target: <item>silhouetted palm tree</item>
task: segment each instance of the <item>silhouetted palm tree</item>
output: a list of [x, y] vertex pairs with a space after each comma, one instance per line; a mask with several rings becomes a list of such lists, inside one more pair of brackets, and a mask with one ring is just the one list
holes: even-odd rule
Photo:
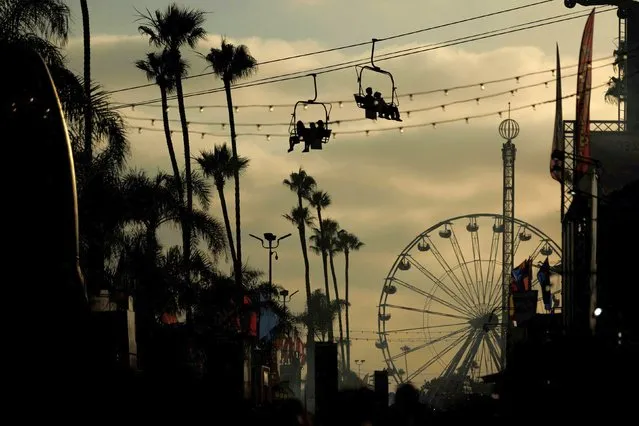
[[[325, 289], [328, 304], [331, 300], [327, 293], [329, 292], [328, 278], [328, 252], [330, 249], [331, 243], [330, 236], [325, 232], [318, 228], [313, 228], [313, 234], [309, 238], [311, 244], [310, 248], [316, 255], [321, 255], [324, 269]], [[329, 340], [334, 341], [334, 335], [332, 327], [328, 330]]]
[[[322, 236], [323, 224], [321, 212], [331, 204], [331, 199], [329, 194], [320, 190], [312, 192], [308, 199], [309, 204], [316, 209], [319, 226], [319, 235]], [[325, 289], [324, 289], [328, 302], [330, 303], [330, 297], [328, 273], [328, 255], [325, 244], [316, 245], [320, 251], [322, 258], [323, 269]], [[333, 339], [332, 329], [330, 333], [330, 338]]]
[[84, 118], [85, 132], [84, 155], [84, 163], [89, 165], [92, 160], [92, 128], [91, 97], [91, 52], [90, 48], [91, 44], [90, 35], [90, 19], [87, 0], [80, 0], [83, 30], [84, 58], [84, 74], [83, 74], [85, 98], [87, 102], [85, 106]]
[[[331, 219], [324, 219], [323, 228], [326, 241], [326, 248], [328, 255], [331, 273], [334, 287], [335, 299], [339, 299], [339, 288], [335, 270], [334, 259], [335, 252], [337, 254], [336, 245], [337, 237], [339, 229], [339, 224], [335, 221]], [[340, 340], [339, 339], [342, 364], [342, 371], [346, 371], [346, 359], [344, 345], [344, 337], [341, 310], [341, 305], [338, 314], [338, 321]]]
[[350, 255], [351, 251], [359, 251], [360, 248], [364, 246], [364, 243], [359, 240], [358, 237], [343, 229], [338, 232], [336, 244], [336, 249], [344, 254], [345, 262], [345, 303], [346, 339], [347, 346], [346, 347], [347, 352], [346, 356], [348, 369], [350, 370], [350, 346], [351, 348], [350, 336], [349, 297], [349, 279]]
[[[232, 153], [234, 158], [239, 159], [236, 137], [233, 105], [231, 89], [231, 85], [236, 82], [252, 75], [257, 71], [257, 61], [250, 53], [247, 47], [243, 45], [235, 46], [223, 39], [220, 48], [212, 48], [209, 53], [205, 58], [210, 65], [215, 75], [223, 81], [226, 95], [230, 129]], [[235, 194], [236, 248], [236, 261], [234, 265], [234, 269], [238, 287], [241, 286], [242, 252], [241, 229], [240, 186], [239, 174], [240, 170], [236, 169], [234, 172]]]
[[175, 90], [175, 80], [168, 71], [168, 54], [165, 52], [158, 53], [152, 52], [146, 54], [146, 59], [136, 61], [136, 67], [145, 72], [147, 79], [155, 82], [160, 89], [162, 113], [164, 131], [172, 169], [174, 177], [179, 180], [180, 178], [180, 172], [172, 139], [168, 114], [168, 103], [167, 96]]
[[312, 292], [311, 297], [310, 309], [308, 309], [302, 314], [298, 316], [298, 320], [314, 333], [315, 337], [322, 341], [326, 341], [329, 332], [342, 306], [345, 302], [339, 299], [333, 300], [329, 303], [321, 290], [318, 289]]
[[[195, 9], [183, 8], [172, 2], [165, 11], [157, 10], [153, 13], [147, 10], [146, 14], [140, 14], [140, 19], [145, 23], [137, 28], [140, 33], [149, 37], [149, 43], [164, 49], [168, 56], [168, 71], [174, 79], [177, 94], [178, 106], [184, 143], [184, 149], [186, 184], [186, 204], [187, 218], [193, 207], [193, 187], [191, 179], [191, 160], [190, 143], [182, 83], [182, 78], [186, 76], [187, 69], [181, 55], [181, 49], [186, 45], [192, 49], [196, 47], [197, 43], [206, 37], [206, 32], [203, 28], [204, 20], [204, 12]], [[186, 275], [189, 278], [190, 252], [192, 248], [190, 243], [191, 235], [191, 224], [187, 222], [183, 224], [190, 242], [183, 247]]]
[[234, 244], [233, 243], [233, 235], [225, 197], [224, 189], [226, 181], [234, 175], [237, 169], [240, 173], [248, 167], [249, 159], [242, 157], [236, 158], [232, 156], [227, 144], [215, 145], [214, 151], [203, 151], [196, 160], [199, 164], [205, 176], [212, 177], [219, 196], [226, 230], [229, 248], [234, 267], [237, 263], [237, 258]]

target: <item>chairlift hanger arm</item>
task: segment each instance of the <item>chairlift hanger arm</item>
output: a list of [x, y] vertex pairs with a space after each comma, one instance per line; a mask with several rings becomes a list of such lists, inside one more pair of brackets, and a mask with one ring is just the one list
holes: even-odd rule
[[380, 68], [376, 66], [374, 62], [374, 58], [375, 46], [376, 42], [378, 42], [378, 39], [374, 38], [372, 40], [371, 57], [370, 61], [373, 69], [377, 70]]
[[314, 73], [308, 75], [313, 78], [314, 90], [314, 97], [307, 102], [311, 103], [315, 103], [317, 99], [318, 94], [317, 85], [317, 79], [315, 78], [318, 76]]

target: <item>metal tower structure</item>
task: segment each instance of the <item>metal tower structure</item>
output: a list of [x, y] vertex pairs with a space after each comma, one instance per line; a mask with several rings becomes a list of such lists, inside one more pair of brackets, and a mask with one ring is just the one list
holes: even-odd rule
[[622, 92], [618, 99], [617, 105], [618, 107], [618, 122], [625, 122], [626, 118], [626, 112], [627, 84], [624, 80], [628, 63], [628, 53], [626, 35], [627, 24], [626, 17], [624, 16], [619, 18], [619, 28], [617, 52], [618, 61], [617, 66], [617, 77], [619, 82], [624, 82], [621, 84]]
[[506, 140], [502, 147], [503, 173], [503, 229], [502, 256], [503, 269], [502, 280], [502, 317], [501, 338], [502, 368], [505, 368], [507, 355], [507, 336], [509, 321], [509, 312], [508, 308], [510, 279], [513, 267], [514, 228], [515, 200], [515, 169], [516, 147], [512, 140], [518, 136], [519, 132], [519, 127], [518, 123], [510, 118], [510, 102], [509, 107], [508, 118], [500, 123], [499, 130], [500, 136]]

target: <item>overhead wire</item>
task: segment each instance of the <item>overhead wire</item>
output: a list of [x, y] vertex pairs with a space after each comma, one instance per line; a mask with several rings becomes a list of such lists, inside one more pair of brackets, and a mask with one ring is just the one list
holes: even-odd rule
[[[513, 95], [519, 91], [541, 86], [548, 86], [553, 80], [541, 82], [517, 87], [503, 91], [487, 94], [486, 95], [453, 101], [446, 103], [408, 110], [403, 110], [402, 113], [409, 119], [411, 114], [430, 111], [440, 108], [444, 110], [450, 106], [474, 102], [480, 102], [481, 100], [498, 97], [510, 94]], [[258, 131], [263, 127], [289, 126], [291, 122], [261, 123], [246, 123], [236, 122], [235, 127], [256, 127]], [[152, 125], [163, 120], [161, 117], [143, 117], [129, 116], [125, 115], [123, 118], [134, 121], [150, 121]], [[199, 121], [189, 120], [187, 124], [192, 125], [222, 126], [223, 129], [229, 123], [223, 122]], [[350, 118], [346, 119], [330, 120], [330, 123], [339, 125], [343, 123], [359, 122], [368, 120], [368, 118], [362, 117], [358, 118]], [[603, 68], [612, 65], [612, 62], [601, 65], [592, 68], [593, 70]], [[573, 74], [562, 75], [562, 79], [573, 77], [578, 75], [578, 73], [571, 73]], [[180, 119], [168, 119], [169, 122], [179, 123]]]
[[[378, 39], [375, 41], [380, 42], [392, 40], [430, 31], [473, 21], [538, 6], [543, 4], [552, 2], [554, 0], [543, 0], [534, 3], [508, 8], [468, 18], [411, 31], [393, 35]], [[257, 67], [291, 60], [304, 58], [353, 48], [366, 46], [372, 44], [372, 41], [358, 42], [340, 46], [278, 58], [257, 63]], [[154, 82], [145, 84], [127, 87], [109, 91], [106, 93], [113, 94], [155, 86]], [[184, 80], [202, 77], [214, 74], [214, 72], [206, 72], [185, 77]]]
[[[439, 49], [513, 33], [585, 17], [589, 15], [579, 11], [553, 17], [516, 25], [483, 33], [451, 40], [434, 45], [430, 44], [425, 46], [415, 47], [380, 55], [374, 60], [378, 62], [400, 58]], [[365, 65], [364, 59], [360, 59], [309, 70], [294, 72], [277, 76], [272, 76], [233, 86], [234, 90], [288, 81], [306, 77], [311, 74], [320, 75], [352, 68], [354, 64]], [[161, 103], [160, 97], [150, 100], [144, 101], [123, 103], [113, 102], [113, 109], [118, 109]], [[223, 91], [224, 87], [218, 87], [197, 92], [193, 92], [184, 94], [184, 99], [216, 93]], [[535, 22], [546, 21], [564, 16], [565, 18], [533, 25], [529, 25]], [[603, 13], [615, 10], [614, 8], [603, 10], [598, 10], [594, 13]], [[170, 96], [168, 100], [175, 100], [178, 96]], [[523, 25], [530, 26], [522, 28], [515, 28]], [[578, 16], [565, 17], [565, 16], [579, 14]]]
[[[467, 124], [471, 120], [489, 117], [497, 115], [501, 117], [508, 110], [500, 110], [492, 112], [429, 122], [373, 129], [355, 130], [346, 130], [338, 132], [332, 131], [333, 140], [339, 135], [345, 135], [364, 134], [367, 136], [373, 133], [378, 133], [392, 131], [398, 131], [403, 134], [406, 129], [417, 128], [422, 128], [430, 126], [434, 128], [439, 125], [465, 121]], [[535, 111], [537, 107], [557, 102], [555, 98], [549, 100], [532, 103], [517, 107], [511, 107], [510, 112], [533, 108]], [[284, 133], [280, 134], [276, 133], [271, 134], [257, 133], [238, 133], [236, 137], [249, 136], [254, 136], [265, 137], [269, 141], [274, 137], [289, 137], [290, 133]], [[199, 134], [202, 138], [209, 136], [220, 138], [228, 138], [228, 134], [218, 134], [207, 132], [189, 131], [189, 134]], [[164, 132], [164, 129], [135, 126], [126, 126], [127, 128], [136, 129], [140, 133], [143, 131]], [[596, 86], [591, 87], [590, 91], [609, 85], [610, 81]], [[576, 93], [560, 97], [562, 100], [575, 97]]]

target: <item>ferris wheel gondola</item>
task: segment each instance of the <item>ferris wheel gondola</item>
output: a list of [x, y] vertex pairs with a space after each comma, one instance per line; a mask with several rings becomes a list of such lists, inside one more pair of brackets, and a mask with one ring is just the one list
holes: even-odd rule
[[[316, 74], [309, 74], [313, 78], [314, 90], [314, 98], [307, 100], [301, 100], [295, 103], [289, 128], [289, 147], [288, 152], [292, 152], [295, 145], [303, 141], [305, 145], [303, 152], [309, 152], [309, 149], [314, 149], [321, 150], [324, 144], [330, 140], [331, 133], [330, 124], [330, 113], [332, 109], [332, 104], [317, 101], [318, 92], [317, 87]], [[317, 121], [309, 123], [308, 129], [300, 118], [300, 108], [306, 110], [310, 106], [320, 106], [323, 110], [320, 117]]]
[[[398, 97], [393, 74], [375, 65], [374, 58], [375, 45], [378, 40], [372, 38], [372, 45], [370, 65], [357, 65], [356, 70], [359, 89], [357, 94], [354, 94], [355, 101], [358, 107], [365, 110], [365, 118], [375, 120], [379, 117], [389, 120], [402, 121], [400, 117]], [[365, 87], [362, 80], [365, 71], [368, 71], [380, 74], [385, 75], [389, 78], [391, 85], [391, 97], [390, 102], [385, 101], [380, 91], [373, 92], [372, 87]]]

